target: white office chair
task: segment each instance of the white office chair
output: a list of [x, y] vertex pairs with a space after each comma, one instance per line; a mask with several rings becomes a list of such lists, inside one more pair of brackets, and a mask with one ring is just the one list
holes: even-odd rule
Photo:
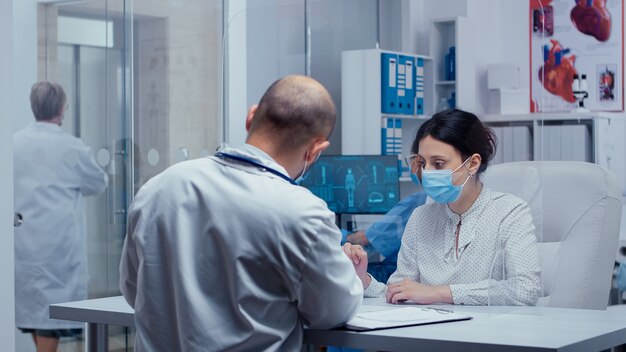
[[543, 306], [594, 309], [606, 309], [607, 305], [619, 235], [622, 204], [622, 192], [614, 175], [600, 166], [591, 163], [570, 161], [528, 161], [507, 163], [490, 166], [482, 177], [484, 184], [494, 190], [513, 194], [525, 200], [530, 206], [537, 232], [542, 269], [543, 291], [537, 304]]

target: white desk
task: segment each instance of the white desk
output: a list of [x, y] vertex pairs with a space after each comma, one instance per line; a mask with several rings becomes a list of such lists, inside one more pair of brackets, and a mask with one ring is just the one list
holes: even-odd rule
[[[538, 307], [475, 307], [453, 306], [453, 310], [473, 316], [473, 320], [366, 332], [356, 332], [341, 330], [305, 330], [304, 343], [315, 345], [329, 345], [392, 351], [414, 351], [418, 350], [435, 351], [576, 351], [586, 352], [603, 350], [626, 343], [626, 307], [617, 307], [604, 311]], [[134, 313], [121, 296], [106, 298], [50, 305], [50, 318], [87, 322], [89, 326], [87, 331], [88, 351], [107, 351], [107, 325], [134, 326]], [[381, 306], [389, 306], [379, 299], [365, 299], [362, 310], [374, 310]]]
[[87, 351], [92, 352], [103, 352], [108, 351], [108, 325], [134, 327], [134, 310], [126, 302], [121, 295], [112, 297], [79, 301], [57, 304], [51, 304], [49, 310], [50, 318], [84, 322], [88, 324], [86, 335], [87, 335]]

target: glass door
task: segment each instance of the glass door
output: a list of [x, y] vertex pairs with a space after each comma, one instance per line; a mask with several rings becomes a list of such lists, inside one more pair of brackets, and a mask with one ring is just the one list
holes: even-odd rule
[[[60, 5], [48, 10], [56, 12], [57, 41], [56, 46], [56, 72], [50, 69], [48, 76], [56, 75], [56, 80], [67, 90], [69, 106], [62, 128], [81, 139], [92, 151], [98, 163], [109, 175], [109, 188], [99, 196], [86, 198], [86, 225], [88, 268], [88, 292], [90, 298], [105, 297], [119, 294], [118, 285], [118, 266], [126, 224], [126, 210], [129, 200], [127, 195], [132, 194], [132, 186], [129, 181], [131, 154], [128, 147], [130, 138], [130, 120], [126, 106], [126, 80], [125, 57], [127, 46], [123, 7], [113, 10], [112, 5], [123, 6], [123, 1], [104, 1], [100, 0], [74, 4]], [[49, 62], [49, 67], [55, 66], [54, 62]]]
[[[64, 131], [81, 139], [91, 150], [93, 156], [109, 177], [109, 185], [103, 193], [95, 197], [85, 197], [85, 214], [88, 298], [96, 298], [119, 295], [118, 283], [119, 279], [118, 269], [126, 227], [126, 215], [133, 193], [132, 109], [130, 89], [132, 68], [129, 64], [131, 55], [130, 37], [131, 29], [127, 8], [131, 4], [123, 0], [94, 0], [90, 1], [42, 5], [45, 15], [45, 41], [46, 65], [40, 67], [39, 78], [60, 83], [66, 91], [68, 98], [68, 106], [62, 126]], [[122, 327], [109, 327], [109, 346], [112, 350], [127, 349], [132, 345], [133, 338], [128, 333], [129, 329]], [[83, 340], [61, 339], [60, 349], [64, 351], [82, 351]]]

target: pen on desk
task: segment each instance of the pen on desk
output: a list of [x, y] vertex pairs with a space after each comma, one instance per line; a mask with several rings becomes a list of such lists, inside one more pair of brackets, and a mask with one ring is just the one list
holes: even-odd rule
[[435, 311], [439, 313], [445, 314], [454, 313], [454, 311], [452, 310], [442, 308], [428, 307], [424, 307], [423, 310], [431, 310]]

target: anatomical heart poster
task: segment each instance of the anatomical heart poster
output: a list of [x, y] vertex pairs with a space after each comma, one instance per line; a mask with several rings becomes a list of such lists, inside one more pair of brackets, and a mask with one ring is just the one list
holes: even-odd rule
[[624, 111], [624, 105], [624, 53], [623, 22], [624, 0], [530, 0], [530, 46], [531, 112], [558, 112], [571, 111], [578, 107], [594, 111]]

